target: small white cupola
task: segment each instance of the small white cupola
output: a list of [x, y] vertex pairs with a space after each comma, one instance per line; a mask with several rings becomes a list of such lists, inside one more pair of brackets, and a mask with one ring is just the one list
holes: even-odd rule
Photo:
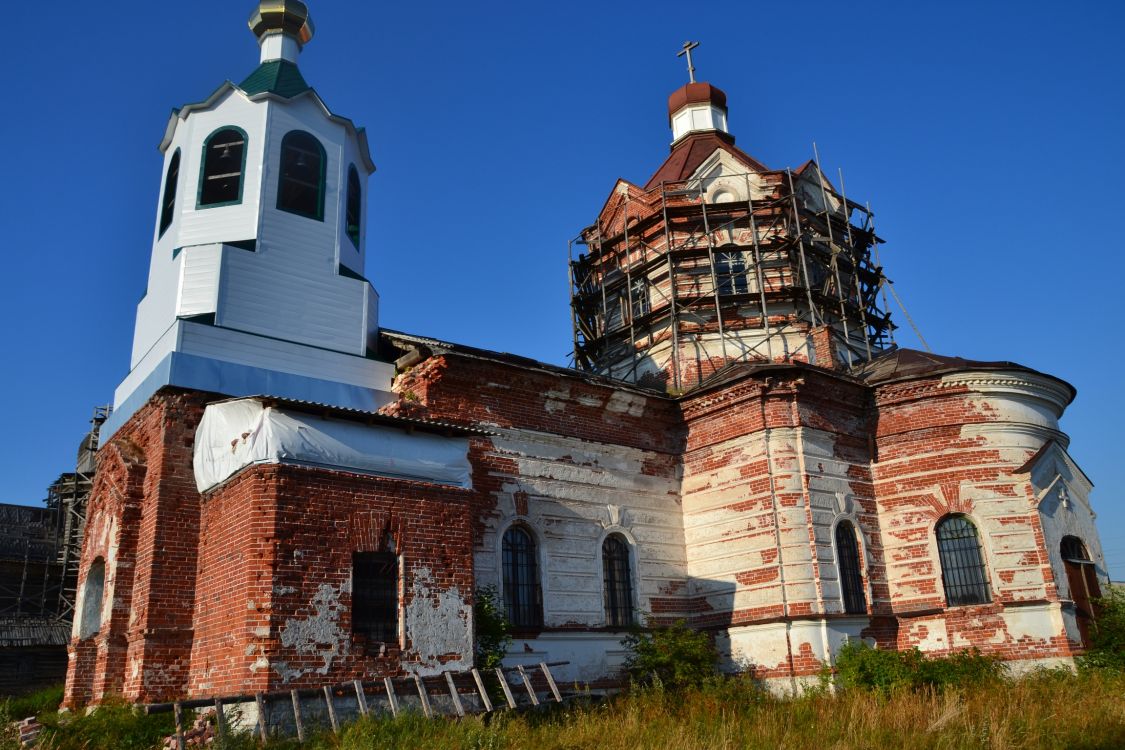
[[692, 133], [703, 132], [716, 132], [729, 133], [727, 123], [727, 100], [724, 92], [708, 83], [692, 81], [674, 92], [669, 97], [669, 119], [673, 134], [673, 144]]
[[249, 27], [258, 38], [261, 50], [261, 62], [280, 60], [296, 63], [298, 56], [304, 45], [310, 41], [314, 34], [314, 25], [307, 7], [301, 0], [262, 0], [257, 9], [252, 12], [249, 21]]

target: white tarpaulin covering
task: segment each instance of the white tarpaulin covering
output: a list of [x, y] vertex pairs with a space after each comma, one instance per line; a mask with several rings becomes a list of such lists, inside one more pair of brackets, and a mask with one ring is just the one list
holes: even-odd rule
[[308, 465], [422, 481], [467, 488], [471, 487], [468, 440], [462, 437], [446, 437], [420, 432], [409, 433], [390, 427], [329, 419], [265, 406], [256, 399], [241, 399], [208, 405], [197, 430], [194, 453], [194, 474], [199, 491], [204, 492], [221, 483], [248, 465], [260, 463], [284, 463]]

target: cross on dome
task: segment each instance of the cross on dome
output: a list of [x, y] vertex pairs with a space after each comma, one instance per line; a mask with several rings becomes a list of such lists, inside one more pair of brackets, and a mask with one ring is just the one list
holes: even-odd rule
[[698, 47], [700, 43], [696, 41], [685, 41], [681, 49], [676, 55], [680, 57], [686, 56], [690, 83], [695, 83], [695, 68], [692, 59], [692, 50]]

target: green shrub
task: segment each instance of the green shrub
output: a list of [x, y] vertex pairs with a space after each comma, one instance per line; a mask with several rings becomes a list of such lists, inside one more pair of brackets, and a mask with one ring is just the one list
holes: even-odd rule
[[878, 690], [886, 692], [910, 683], [909, 669], [899, 652], [873, 648], [861, 641], [849, 641], [841, 647], [835, 658], [836, 684], [843, 688], [858, 688]]
[[717, 673], [717, 654], [709, 634], [690, 629], [682, 619], [670, 626], [635, 630], [621, 642], [629, 652], [624, 666], [634, 680], [643, 683], [650, 682], [654, 677], [666, 686], [677, 688], [699, 684]]
[[1091, 627], [1091, 644], [1085, 655], [1078, 658], [1079, 669], [1107, 669], [1119, 672], [1125, 672], [1125, 592], [1118, 588], [1110, 588], [1107, 594], [1095, 602], [1098, 617]]
[[477, 589], [474, 607], [475, 651], [475, 665], [478, 669], [490, 671], [500, 666], [512, 641], [511, 628], [495, 587], [488, 586]]
[[0, 700], [0, 725], [57, 710], [63, 699], [63, 685], [58, 685], [24, 695], [7, 697]]
[[928, 657], [916, 648], [904, 651], [885, 650], [874, 648], [861, 641], [849, 641], [838, 652], [836, 660], [836, 684], [843, 688], [859, 688], [887, 693], [899, 689], [941, 688], [984, 684], [1002, 679], [1005, 672], [1004, 664], [996, 657], [982, 654], [976, 648], [938, 657]]

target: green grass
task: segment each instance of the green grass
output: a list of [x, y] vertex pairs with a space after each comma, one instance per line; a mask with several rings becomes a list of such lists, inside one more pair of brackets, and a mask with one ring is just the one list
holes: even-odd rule
[[[394, 720], [367, 719], [348, 725], [340, 736], [320, 735], [301, 747], [311, 750], [473, 749], [506, 750], [688, 750], [743, 749], [842, 750], [851, 748], [1032, 750], [1089, 750], [1125, 748], [1125, 674], [1100, 670], [1077, 674], [1047, 670], [1019, 680], [991, 680], [966, 686], [905, 687], [888, 690], [848, 689], [833, 695], [821, 690], [787, 700], [771, 696], [746, 679], [711, 679], [705, 686], [674, 691], [648, 687], [603, 703], [575, 704], [545, 712], [429, 721], [415, 715]], [[44, 739], [43, 750], [128, 750], [155, 747], [168, 726], [150, 717], [137, 717], [124, 706], [110, 707], [73, 721]], [[216, 750], [248, 750], [259, 745], [246, 735], [216, 746]], [[275, 741], [268, 750], [297, 748], [294, 741]], [[3, 750], [13, 746], [8, 739], [0, 743]]]
[[23, 695], [0, 698], [0, 726], [27, 718], [56, 710], [63, 698], [63, 687], [59, 685]]

